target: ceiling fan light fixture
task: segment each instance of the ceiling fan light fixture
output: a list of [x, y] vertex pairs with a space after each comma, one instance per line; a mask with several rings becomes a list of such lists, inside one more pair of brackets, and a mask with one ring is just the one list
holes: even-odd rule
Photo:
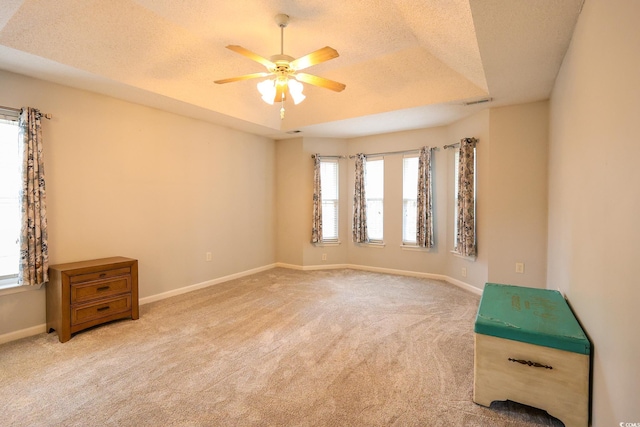
[[273, 105], [276, 92], [275, 80], [269, 79], [258, 83], [257, 88], [261, 95], [263, 100], [268, 104]]
[[297, 80], [289, 79], [288, 84], [289, 93], [293, 99], [295, 105], [296, 105], [303, 101], [307, 97], [302, 93], [304, 86], [299, 82]]

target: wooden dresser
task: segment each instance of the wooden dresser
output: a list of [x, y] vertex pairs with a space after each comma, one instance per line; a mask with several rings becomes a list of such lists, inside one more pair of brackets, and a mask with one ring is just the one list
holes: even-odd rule
[[49, 281], [46, 286], [46, 331], [57, 330], [60, 342], [68, 341], [72, 334], [90, 327], [118, 319], [128, 318], [139, 319], [138, 290], [138, 260], [122, 257], [107, 258], [54, 265], [49, 267]]

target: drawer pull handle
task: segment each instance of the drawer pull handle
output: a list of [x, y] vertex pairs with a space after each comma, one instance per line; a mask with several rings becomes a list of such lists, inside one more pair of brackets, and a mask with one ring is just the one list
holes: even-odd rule
[[103, 287], [99, 287], [98, 286], [97, 291], [105, 291], [110, 289], [110, 286], [101, 286]]
[[102, 273], [98, 276], [101, 278], [106, 277], [107, 274], [106, 273]]
[[552, 366], [540, 364], [541, 363], [529, 361], [521, 359], [517, 359], [509, 358], [508, 360], [512, 362], [516, 362], [521, 364], [530, 366], [535, 367], [537, 367], [549, 369], [553, 369]]
[[109, 306], [104, 306], [97, 309], [98, 312], [107, 310], [111, 307]]

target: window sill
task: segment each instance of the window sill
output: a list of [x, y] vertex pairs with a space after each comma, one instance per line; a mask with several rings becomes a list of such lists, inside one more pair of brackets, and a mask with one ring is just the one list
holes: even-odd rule
[[401, 247], [402, 250], [410, 251], [425, 252], [430, 252], [432, 248], [421, 247], [416, 245], [404, 244], [402, 244]]
[[313, 243], [311, 244], [317, 247], [324, 247], [339, 246], [341, 243], [341, 241], [337, 240], [339, 241], [333, 241], [323, 242]]
[[383, 242], [368, 242], [364, 243], [354, 243], [356, 246], [369, 247], [381, 249], [385, 247], [387, 245]]
[[475, 262], [477, 258], [477, 256], [464, 256], [454, 250], [450, 251], [450, 253], [454, 255], [456, 257], [464, 259], [468, 261]]
[[41, 289], [44, 285], [36, 286], [19, 286], [16, 284], [15, 286], [5, 285], [2, 286], [4, 287], [0, 287], [0, 296], [24, 292], [27, 291], [37, 290]]

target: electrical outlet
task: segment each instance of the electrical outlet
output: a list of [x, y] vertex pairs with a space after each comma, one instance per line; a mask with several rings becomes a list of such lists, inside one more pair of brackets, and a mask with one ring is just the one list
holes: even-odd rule
[[212, 253], [210, 252], [206, 252], [206, 254], [205, 258], [207, 262], [213, 261], [212, 260]]
[[462, 277], [467, 277], [467, 269], [466, 267], [462, 267], [461, 269], [461, 273]]
[[524, 274], [524, 263], [518, 262], [515, 265], [515, 272], [519, 274]]
[[326, 261], [327, 259], [327, 255], [328, 254], [324, 253], [322, 255], [322, 261]]

